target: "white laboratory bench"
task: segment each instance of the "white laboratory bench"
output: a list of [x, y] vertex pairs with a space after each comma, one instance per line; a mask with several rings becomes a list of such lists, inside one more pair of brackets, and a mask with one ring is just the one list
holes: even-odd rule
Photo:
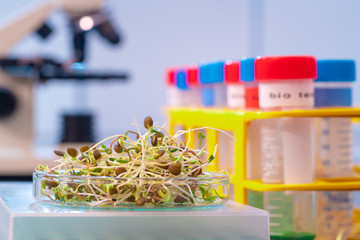
[[219, 240], [232, 239], [269, 239], [269, 217], [266, 211], [230, 201], [223, 206], [204, 209], [172, 210], [106, 210], [45, 205], [35, 202], [32, 196], [32, 182], [0, 182], [0, 240], [21, 240], [25, 239], [30, 240], [84, 239], [105, 240], [111, 239], [142, 240], [178, 240], [182, 239], [186, 240], [215, 239]]

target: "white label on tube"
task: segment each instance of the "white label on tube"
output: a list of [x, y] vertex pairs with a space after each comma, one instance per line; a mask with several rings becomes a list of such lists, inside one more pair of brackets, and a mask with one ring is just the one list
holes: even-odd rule
[[313, 81], [309, 80], [302, 81], [295, 81], [273, 82], [259, 82], [259, 104], [261, 108], [286, 107], [312, 107], [314, 104], [314, 94]]
[[222, 83], [216, 83], [212, 86], [214, 86], [214, 99], [215, 107], [225, 107], [226, 105], [226, 86]]
[[201, 105], [201, 92], [199, 87], [191, 87], [189, 90], [189, 96], [188, 94], [189, 99], [188, 104], [189, 107], [200, 107]]
[[171, 108], [172, 107], [183, 107], [184, 105], [184, 100], [182, 92], [178, 89], [173, 87], [169, 88], [168, 88], [167, 92], [167, 96], [168, 102]]
[[243, 108], [245, 104], [244, 91], [244, 86], [241, 84], [229, 84], [227, 87], [227, 104], [229, 108]]

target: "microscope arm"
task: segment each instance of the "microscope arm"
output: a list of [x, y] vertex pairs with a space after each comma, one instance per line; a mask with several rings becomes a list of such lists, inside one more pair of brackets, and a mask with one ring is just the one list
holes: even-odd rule
[[47, 18], [50, 13], [54, 10], [58, 3], [54, 1], [46, 1], [46, 2], [24, 13], [22, 13], [21, 17], [15, 18], [11, 21], [4, 22], [4, 24], [0, 28], [0, 37], [1, 41], [0, 46], [0, 57], [6, 57], [11, 49], [18, 41], [22, 39], [27, 35], [34, 32], [43, 25]]

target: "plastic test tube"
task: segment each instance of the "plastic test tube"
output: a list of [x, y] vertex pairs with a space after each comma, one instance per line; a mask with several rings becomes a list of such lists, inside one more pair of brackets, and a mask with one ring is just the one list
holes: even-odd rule
[[259, 83], [254, 80], [254, 66], [255, 58], [242, 58], [241, 61], [241, 65], [242, 69], [241, 74], [241, 79], [244, 83], [245, 93], [245, 108], [249, 110], [258, 110], [259, 108], [259, 95], [258, 84]]
[[[252, 180], [258, 179], [262, 179], [261, 160], [261, 148], [259, 147], [261, 142], [261, 136], [260, 132], [261, 126], [261, 120], [253, 120], [249, 125], [247, 129], [247, 179]], [[245, 110], [258, 110], [259, 106], [258, 83], [254, 81], [254, 58], [241, 58], [241, 67], [240, 78], [243, 82], [244, 86], [245, 100]]]
[[[261, 158], [261, 149], [260, 145], [261, 141], [261, 132], [260, 134], [262, 120], [254, 120], [250, 122], [247, 128], [247, 149], [246, 153], [247, 159], [246, 158], [247, 174], [247, 179], [251, 180], [262, 179]], [[240, 79], [244, 82], [245, 102], [245, 109], [248, 111], [257, 111], [259, 107], [258, 82], [254, 81], [254, 64], [255, 58], [241, 58], [241, 66]], [[264, 209], [264, 196], [263, 192], [249, 191], [248, 194], [248, 199], [249, 204], [255, 207], [259, 208]], [[267, 200], [272, 196], [267, 196]], [[275, 198], [278, 196], [274, 196]], [[286, 217], [284, 220], [286, 221]]]
[[242, 81], [240, 79], [240, 61], [226, 61], [224, 67], [224, 74], [226, 86], [227, 107], [229, 108], [238, 109], [244, 109], [245, 104], [244, 93], [244, 85]]
[[[319, 122], [319, 142], [316, 163], [316, 177], [342, 177], [351, 176], [352, 172], [352, 126], [350, 118], [321, 118]], [[351, 60], [318, 60], [318, 77], [315, 81], [315, 107], [327, 107], [348, 106], [352, 106], [352, 84], [355, 80], [355, 61]]]
[[[308, 183], [313, 181], [313, 152], [311, 146], [312, 130], [313, 120], [308, 118], [295, 119], [291, 118], [286, 118], [282, 119], [267, 119], [262, 122], [261, 129], [262, 137], [263, 181], [266, 183]], [[313, 80], [316, 76], [316, 62], [314, 57], [306, 56], [291, 56], [287, 57], [263, 57], [255, 60], [255, 78], [259, 83], [259, 105], [264, 110], [279, 110], [284, 109], [307, 108], [313, 107], [314, 102], [313, 97]], [[264, 197], [264, 207], [269, 211], [271, 224], [270, 229], [272, 235], [284, 235], [293, 234], [290, 232], [303, 232], [297, 233], [309, 239], [315, 237], [313, 228], [312, 194], [307, 192], [288, 193], [280, 192], [265, 192]]]
[[201, 105], [201, 90], [199, 80], [199, 70], [198, 66], [190, 66], [186, 68], [186, 82], [189, 88], [188, 102], [188, 106], [191, 107], [200, 107]]
[[[239, 110], [244, 108], [244, 88], [242, 83], [240, 80], [240, 61], [233, 61], [227, 60], [224, 65], [224, 80], [226, 87], [226, 98], [227, 107], [233, 109]], [[227, 169], [232, 175], [234, 172], [235, 165], [234, 152], [234, 140], [228, 136], [222, 133], [218, 133], [219, 151], [219, 169]], [[233, 132], [227, 131], [228, 134], [233, 135]]]
[[218, 108], [225, 107], [226, 103], [226, 89], [224, 83], [224, 73], [223, 75], [224, 62], [218, 61], [216, 62], [212, 62], [208, 64], [204, 64], [200, 65], [200, 81], [202, 85], [201, 87], [202, 103], [203, 107], [216, 107]]
[[[225, 107], [226, 103], [226, 89], [224, 83], [224, 75], [223, 70], [224, 66], [224, 62], [218, 61], [205, 64], [201, 64], [200, 67], [201, 96], [202, 98], [202, 106], [206, 108], [220, 108]], [[219, 134], [218, 147], [219, 152], [226, 146], [226, 142], [222, 141], [223, 137], [221, 136], [224, 134]], [[205, 129], [199, 131], [206, 136], [207, 136]], [[205, 160], [206, 155], [202, 155], [202, 160]], [[221, 161], [219, 158], [219, 162]]]
[[[255, 78], [259, 83], [259, 107], [265, 110], [298, 109], [312, 108], [314, 105], [313, 90], [314, 92], [313, 81], [317, 76], [316, 69], [316, 61], [314, 57], [310, 56], [286, 56], [282, 57], [260, 57], [255, 60]], [[263, 132], [263, 145], [267, 145], [266, 140], [273, 141], [276, 147], [277, 154], [263, 152], [263, 162], [264, 166], [263, 177], [264, 182], [273, 182], [289, 184], [292, 183], [310, 183], [314, 181], [313, 153], [311, 145], [313, 122], [312, 118], [285, 118], [279, 121], [275, 119], [270, 119], [270, 125], [261, 127], [270, 130], [270, 134]], [[278, 125], [279, 122], [282, 124], [282, 141], [273, 140], [280, 137]], [[264, 136], [267, 134], [272, 136]], [[275, 154], [278, 158], [274, 158]], [[283, 161], [280, 157], [283, 156]]]
[[181, 102], [180, 102], [182, 107], [188, 107], [189, 105], [189, 97], [190, 93], [188, 85], [186, 81], [186, 70], [183, 68], [176, 70], [175, 84], [179, 92], [179, 97], [181, 98]]
[[174, 68], [170, 68], [168, 69], [167, 69], [165, 78], [166, 82], [167, 92], [167, 102], [170, 106], [171, 107], [182, 107], [184, 106], [184, 102], [182, 92], [177, 86], [176, 81], [176, 71], [178, 71]]
[[[316, 177], [343, 177], [352, 175], [352, 126], [350, 118], [337, 118], [319, 118], [317, 124], [317, 140], [316, 167]], [[318, 60], [318, 77], [315, 81], [315, 107], [321, 107], [352, 106], [352, 84], [355, 80], [355, 61], [351, 60]], [[317, 213], [316, 217], [317, 239], [335, 239], [338, 233], [342, 232], [344, 236], [348, 235], [352, 228], [352, 223], [353, 201], [352, 192], [348, 191], [325, 191], [316, 193], [316, 208]]]

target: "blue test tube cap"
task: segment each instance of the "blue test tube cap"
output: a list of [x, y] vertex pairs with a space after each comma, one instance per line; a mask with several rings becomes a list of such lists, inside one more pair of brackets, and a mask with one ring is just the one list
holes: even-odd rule
[[353, 60], [317, 60], [317, 62], [318, 78], [314, 80], [317, 82], [351, 82], [355, 81], [356, 77], [356, 70], [355, 61]]
[[201, 63], [199, 66], [199, 73], [200, 83], [203, 84], [208, 84], [210, 83], [209, 78], [209, 64], [207, 63]]
[[176, 72], [176, 85], [179, 89], [184, 90], [188, 88], [186, 81], [186, 75], [185, 70], [181, 69]]
[[223, 83], [224, 81], [224, 61], [217, 61], [209, 64], [209, 76], [208, 74], [209, 83]]
[[254, 72], [255, 58], [241, 58], [241, 62], [240, 63], [241, 69], [240, 78], [242, 81], [249, 82], [254, 81]]

